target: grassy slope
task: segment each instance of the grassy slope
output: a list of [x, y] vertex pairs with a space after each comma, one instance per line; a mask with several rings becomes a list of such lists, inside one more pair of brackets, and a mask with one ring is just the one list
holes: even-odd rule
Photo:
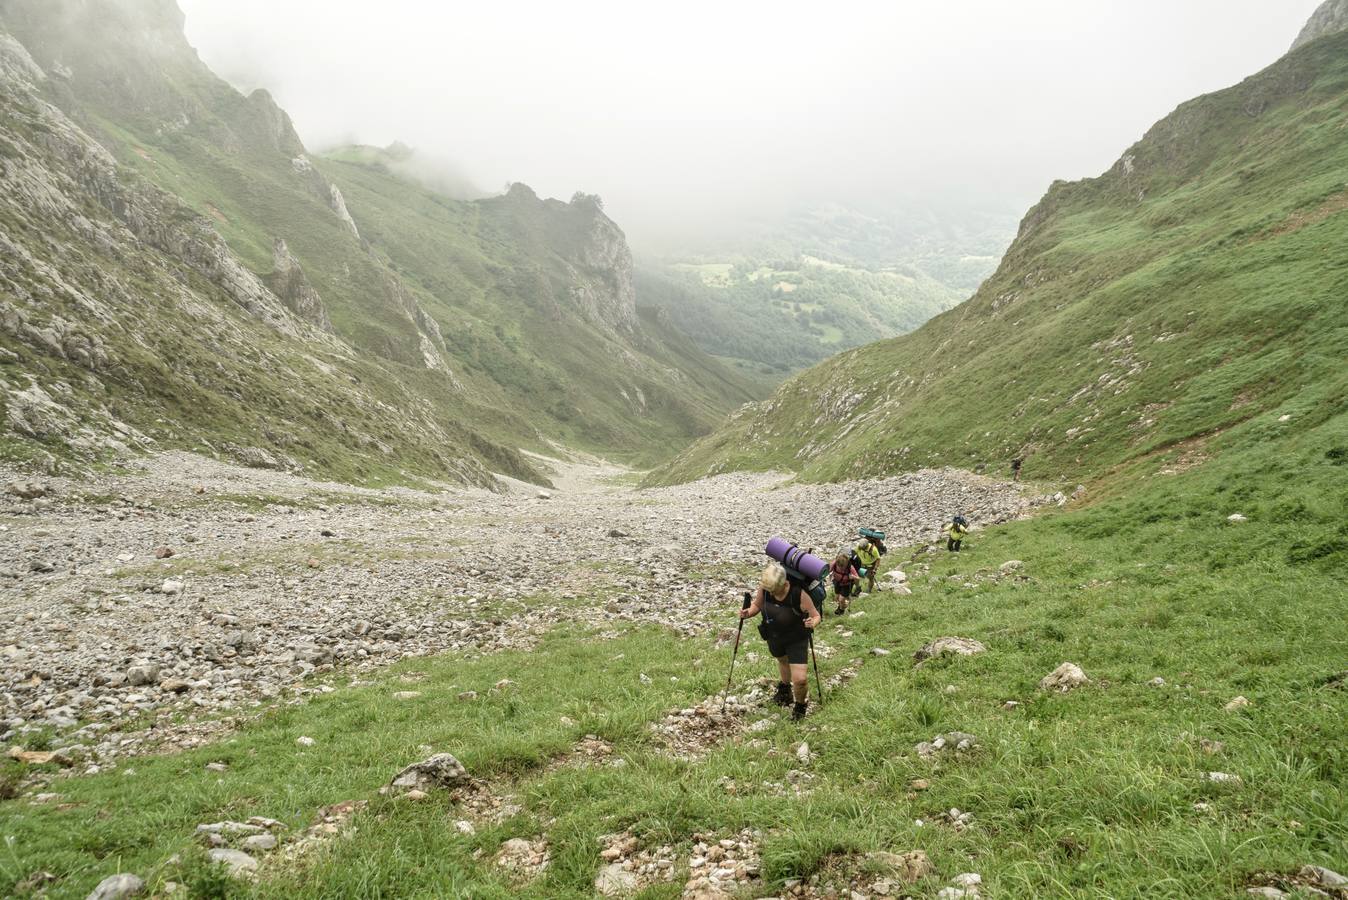
[[[943, 463], [1004, 465], [1011, 456], [1030, 452], [1026, 473], [1053, 480], [1104, 478], [1127, 466], [1133, 475], [1155, 472], [1184, 455], [1207, 454], [1311, 427], [1348, 408], [1348, 306], [1348, 263], [1339, 251], [1348, 235], [1344, 98], [1348, 95], [1348, 33], [1311, 44], [1234, 88], [1186, 103], [1128, 152], [1132, 172], [1121, 163], [1099, 179], [1055, 186], [1029, 215], [997, 274], [970, 300], [911, 335], [845, 353], [789, 382], [756, 412], [739, 417], [680, 457], [660, 478], [673, 481], [727, 469], [784, 467], [821, 480]], [[1268, 424], [1281, 413], [1293, 416], [1284, 427]]]
[[[260, 885], [236, 893], [280, 897], [367, 896], [584, 897], [599, 865], [597, 836], [629, 827], [645, 844], [689, 846], [692, 833], [764, 829], [764, 896], [779, 891], [783, 880], [834, 871], [851, 852], [924, 848], [940, 876], [915, 888], [928, 897], [957, 872], [980, 871], [991, 896], [1229, 897], [1261, 872], [1290, 873], [1305, 863], [1348, 868], [1348, 641], [1336, 626], [1348, 611], [1342, 591], [1348, 436], [1340, 423], [1307, 431], [1282, 451], [1254, 447], [1135, 496], [975, 534], [959, 556], [912, 551], [936, 577], [915, 577], [914, 595], [864, 598], [845, 638], [829, 626], [820, 641], [838, 652], [822, 664], [826, 676], [852, 657], [866, 657], [859, 676], [798, 727], [784, 722], [762, 735], [763, 747], [725, 745], [698, 763], [671, 761], [652, 747], [645, 724], [721, 689], [728, 653], [644, 628], [609, 642], [561, 628], [530, 654], [408, 661], [373, 687], [343, 687], [302, 707], [279, 710], [221, 744], [55, 785], [68, 809], [9, 801], [0, 806], [3, 833], [15, 839], [0, 856], [0, 891], [38, 868], [60, 876], [52, 897], [81, 897], [101, 876], [121, 868], [188, 883], [208, 897], [217, 881], [189, 852], [181, 867], [164, 861], [189, 847], [196, 823], [261, 814], [304, 828], [320, 806], [352, 799], [373, 799], [352, 836], [294, 864], [272, 865]], [[381, 802], [374, 790], [403, 764], [426, 755], [424, 745], [458, 754], [472, 772], [517, 795], [525, 808], [505, 824], [460, 836], [442, 803]], [[515, 887], [489, 863], [503, 839], [547, 832], [554, 864], [537, 883]], [[955, 728], [979, 735], [983, 748], [969, 758], [933, 767], [913, 755], [914, 743]], [[612, 741], [627, 767], [543, 769], [587, 732]], [[943, 633], [985, 641], [988, 654], [912, 668], [909, 653]], [[802, 736], [818, 756], [808, 797], [775, 797], [763, 782], [784, 782]], [[1094, 682], [1066, 696], [1038, 692], [1037, 680], [1066, 659], [1080, 664]], [[389, 700], [408, 668], [428, 673], [414, 702]], [[951, 806], [974, 813], [974, 825], [960, 833], [938, 823]], [[1339, 516], [1331, 523], [1306, 518], [1305, 510], [1331, 498]], [[1023, 559], [1025, 580], [991, 578], [1009, 558]], [[741, 657], [737, 681], [770, 674], [767, 665]], [[1209, 770], [1239, 775], [1239, 787], [1206, 784]], [[508, 695], [487, 694], [487, 687], [506, 676], [520, 682]], [[1253, 702], [1238, 713], [1221, 709], [1238, 694]], [[471, 704], [453, 698], [470, 688], [486, 698]], [[223, 776], [204, 770], [213, 759], [231, 764]], [[1226, 749], [1208, 756], [1199, 741], [1221, 741]], [[1237, 509], [1251, 520], [1235, 526], [1224, 517]], [[894, 650], [887, 658], [865, 656], [876, 645]], [[318, 740], [311, 750], [293, 744], [301, 734]], [[914, 778], [930, 780], [929, 791], [910, 791]], [[735, 795], [721, 789], [722, 777], [739, 783]], [[672, 887], [645, 896], [676, 897]], [[910, 552], [896, 547], [891, 566]]]
[[[245, 314], [216, 287], [194, 273], [187, 275], [179, 260], [118, 238], [104, 244], [30, 210], [0, 204], [0, 226], [13, 240], [39, 251], [55, 246], [46, 275], [18, 266], [19, 287], [45, 299], [37, 314], [86, 321], [89, 312], [65, 290], [51, 290], [52, 274], [111, 304], [119, 318], [103, 333], [118, 361], [90, 381], [87, 371], [3, 333], [0, 343], [14, 355], [0, 359], [0, 373], [16, 385], [32, 377], [73, 386], [70, 408], [80, 415], [99, 405], [167, 446], [199, 448], [204, 440], [248, 446], [268, 442], [315, 471], [345, 480], [370, 483], [407, 480], [419, 475], [484, 479], [477, 462], [520, 478], [541, 479], [517, 454], [475, 437], [470, 443], [450, 445], [442, 436], [464, 434], [465, 406], [452, 403], [410, 406], [399, 402], [410, 390], [423, 396], [446, 392], [444, 377], [390, 360], [351, 357], [331, 345], [313, 344], [300, 347]], [[0, 102], [12, 153], [22, 146], [30, 161], [60, 172], [63, 165], [46, 154], [27, 99], [15, 95]], [[23, 462], [45, 446], [60, 456], [62, 444], [29, 442], [7, 434], [0, 438], [0, 457]], [[179, 224], [193, 219], [186, 208], [164, 201], [165, 216]], [[377, 441], [395, 436], [400, 452], [392, 457], [370, 451]], [[103, 223], [113, 219], [107, 210], [89, 202], [86, 216]], [[334, 415], [346, 426], [333, 428]], [[114, 224], [111, 234], [125, 234]]]

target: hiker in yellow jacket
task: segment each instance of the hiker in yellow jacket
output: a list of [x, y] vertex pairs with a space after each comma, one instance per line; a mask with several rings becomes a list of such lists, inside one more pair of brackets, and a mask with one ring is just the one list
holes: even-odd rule
[[867, 580], [867, 592], [874, 592], [878, 567], [881, 556], [881, 550], [870, 537], [864, 537], [854, 548], [854, 554], [858, 563], [858, 570], [864, 569], [864, 576]]
[[967, 535], [969, 530], [967, 520], [961, 515], [956, 515], [951, 523], [946, 529], [948, 535], [947, 550], [951, 552], [959, 552], [963, 538]]

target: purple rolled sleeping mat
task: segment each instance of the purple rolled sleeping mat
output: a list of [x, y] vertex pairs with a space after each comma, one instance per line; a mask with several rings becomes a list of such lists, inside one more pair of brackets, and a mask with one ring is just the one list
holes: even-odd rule
[[786, 569], [798, 572], [811, 580], [821, 580], [830, 568], [826, 562], [780, 537], [772, 537], [765, 547], [765, 554], [781, 563]]

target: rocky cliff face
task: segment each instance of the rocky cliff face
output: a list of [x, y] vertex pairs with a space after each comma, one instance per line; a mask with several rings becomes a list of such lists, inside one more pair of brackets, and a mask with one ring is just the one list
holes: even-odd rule
[[[490, 485], [489, 470], [533, 480], [541, 476], [513, 447], [545, 448], [558, 438], [622, 450], [677, 445], [747, 397], [732, 375], [690, 349], [640, 332], [625, 238], [595, 200], [542, 201], [525, 188], [482, 203], [452, 200], [386, 169], [354, 171], [308, 155], [288, 116], [264, 90], [245, 97], [213, 76], [187, 44], [173, 0], [0, 0], [0, 457], [78, 460], [152, 446], [189, 447], [255, 464], [299, 468], [341, 478], [400, 478], [407, 472]], [[633, 416], [631, 396], [645, 398]]]
[[614, 221], [604, 214], [596, 199], [591, 197], [579, 197], [570, 202], [571, 214], [581, 224], [576, 260], [582, 272], [588, 277], [578, 278], [578, 285], [573, 295], [582, 309], [615, 329], [629, 333], [635, 332], [637, 327], [635, 290], [633, 280], [633, 257], [624, 234]]
[[514, 183], [504, 197], [481, 202], [483, 206], [496, 215], [519, 239], [555, 256], [565, 267], [569, 283], [563, 294], [572, 307], [592, 322], [610, 331], [630, 336], [638, 331], [633, 270], [633, 258], [624, 233], [603, 211], [598, 198], [588, 195], [578, 195], [569, 203], [553, 199], [543, 200], [524, 183]]
[[1291, 47], [1293, 51], [1321, 37], [1348, 29], [1348, 0], [1326, 0], [1312, 16]]
[[[248, 270], [206, 219], [120, 166], [108, 151], [40, 94], [50, 77], [15, 38], [0, 31], [0, 360], [0, 450], [47, 468], [183, 442], [227, 454], [247, 464], [257, 459], [289, 468], [311, 468], [319, 455], [391, 450], [378, 436], [396, 433], [404, 449], [421, 444], [450, 478], [487, 485], [494, 481], [445, 415], [391, 405], [376, 390], [382, 374], [356, 362], [352, 349], [334, 336], [324, 303], [283, 240], [274, 243], [273, 271], [264, 280]], [[363, 411], [332, 422], [334, 410]]]
[[285, 240], [277, 238], [274, 245], [273, 258], [273, 272], [264, 279], [267, 285], [296, 316], [327, 332], [333, 332], [331, 321], [320, 296], [306, 277], [298, 260], [291, 254]]

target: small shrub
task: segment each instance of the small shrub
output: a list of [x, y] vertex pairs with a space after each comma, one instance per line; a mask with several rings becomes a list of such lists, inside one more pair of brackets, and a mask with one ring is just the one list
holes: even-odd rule
[[944, 703], [937, 697], [924, 695], [917, 698], [913, 704], [913, 711], [914, 719], [921, 725], [925, 727], [933, 726], [941, 721], [944, 711]]
[[201, 850], [194, 850], [184, 854], [179, 871], [179, 880], [188, 887], [190, 897], [205, 900], [223, 900], [240, 895], [238, 884], [223, 864], [213, 862]]

